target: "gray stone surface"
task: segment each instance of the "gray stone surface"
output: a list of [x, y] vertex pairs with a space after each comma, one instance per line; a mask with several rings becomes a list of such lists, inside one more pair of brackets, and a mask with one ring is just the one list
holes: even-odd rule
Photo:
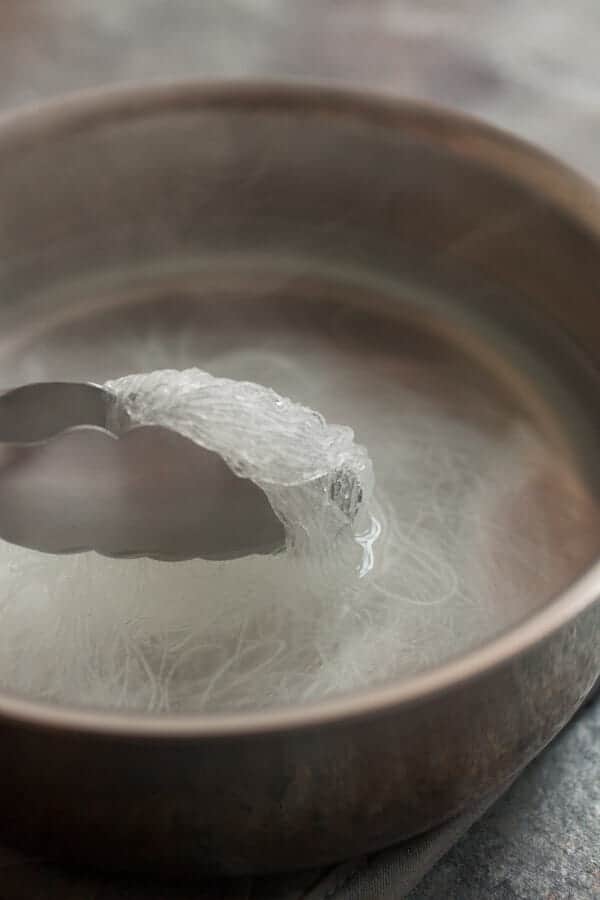
[[[592, 177], [600, 180], [600, 0], [369, 0], [30, 0], [0, 0], [0, 109], [8, 110], [76, 90], [118, 83], [198, 77], [271, 77], [306, 78], [370, 87], [458, 108], [514, 131], [556, 153]], [[410, 895], [413, 900], [564, 900], [600, 899], [600, 701], [588, 708], [470, 832], [446, 855]], [[393, 900], [406, 895], [392, 855], [358, 861], [323, 878], [316, 873], [253, 883], [249, 880], [179, 890], [131, 884], [53, 870], [8, 850], [0, 851], [0, 900], [105, 900], [178, 897], [283, 900], [335, 898], [342, 900]]]

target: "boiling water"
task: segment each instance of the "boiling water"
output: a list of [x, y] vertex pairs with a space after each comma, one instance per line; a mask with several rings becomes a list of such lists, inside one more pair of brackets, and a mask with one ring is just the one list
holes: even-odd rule
[[156, 299], [133, 293], [116, 310], [95, 297], [93, 307], [80, 302], [35, 332], [27, 327], [4, 348], [0, 369], [4, 385], [45, 378], [73, 378], [100, 382], [135, 371], [199, 366], [216, 376], [254, 381], [321, 412], [328, 420], [353, 427], [358, 442], [368, 448], [375, 474], [372, 530], [362, 536], [368, 565], [348, 578], [307, 579], [307, 560], [290, 554], [246, 558], [224, 563], [105, 559], [93, 554], [57, 558], [2, 544], [0, 548], [0, 685], [3, 689], [62, 703], [163, 712], [240, 710], [304, 702], [419, 672], [481, 644], [525, 617], [565, 586], [597, 552], [598, 509], [556, 424], [534, 396], [518, 402], [491, 369], [441, 336], [409, 321], [361, 311], [325, 293], [243, 300], [236, 296], [199, 296], [189, 286]]

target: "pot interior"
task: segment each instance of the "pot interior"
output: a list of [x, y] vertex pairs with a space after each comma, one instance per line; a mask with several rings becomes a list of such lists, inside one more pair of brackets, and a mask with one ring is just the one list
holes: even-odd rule
[[[0, 138], [1, 179], [0, 387], [44, 379], [102, 381], [131, 372], [197, 366], [219, 376], [258, 382], [321, 412], [328, 421], [349, 425], [372, 456], [376, 482], [366, 575], [324, 570], [316, 581], [311, 561], [253, 556], [224, 563], [109, 560], [91, 553], [63, 558], [0, 544], [0, 687], [3, 691], [66, 705], [155, 713], [216, 712], [298, 704], [410, 676], [478, 647], [546, 606], [595, 559], [600, 551], [600, 494], [592, 460], [599, 458], [598, 385], [584, 353], [561, 332], [557, 289], [543, 293], [556, 259], [537, 258], [539, 277], [523, 284], [492, 224], [522, 208], [547, 235], [574, 227], [506, 177], [467, 160], [432, 133], [415, 137], [410, 122], [390, 129], [357, 119], [266, 109], [204, 109], [201, 104], [188, 110], [84, 122], [80, 128], [43, 133], [20, 154]], [[478, 253], [456, 251], [459, 236], [472, 249], [473, 235], [482, 237]]]

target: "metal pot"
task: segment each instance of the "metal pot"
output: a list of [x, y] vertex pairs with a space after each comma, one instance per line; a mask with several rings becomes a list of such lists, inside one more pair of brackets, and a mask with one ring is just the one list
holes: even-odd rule
[[[178, 252], [227, 253], [261, 245], [276, 252], [314, 252], [384, 270], [451, 263], [532, 309], [534, 322], [555, 321], [598, 363], [600, 343], [600, 206], [591, 186], [540, 152], [489, 127], [439, 110], [357, 94], [315, 88], [262, 85], [182, 85], [87, 96], [5, 118], [0, 128], [0, 263], [5, 341], [25, 299], [69, 268], [71, 277]], [[5, 837], [51, 854], [123, 868], [236, 873], [319, 865], [380, 848], [436, 825], [512, 777], [557, 733], [587, 696], [600, 673], [600, 567], [596, 564], [563, 594], [488, 644], [414, 678], [305, 707], [235, 715], [156, 717], [59, 708], [8, 695], [0, 696], [1, 827]], [[600, 412], [597, 396], [590, 390], [589, 417], [597, 425]], [[31, 325], [53, 312], [30, 305]], [[484, 301], [502, 308], [492, 291]]]

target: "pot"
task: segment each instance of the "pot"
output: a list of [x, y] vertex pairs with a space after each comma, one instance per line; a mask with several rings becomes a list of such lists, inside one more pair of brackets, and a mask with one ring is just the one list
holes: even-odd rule
[[[504, 133], [449, 112], [359, 93], [271, 84], [186, 84], [86, 95], [4, 118], [0, 126], [0, 246], [3, 337], [0, 351], [61, 320], [77, 306], [50, 302], [48, 289], [66, 279], [98, 277], [140, 264], [163, 272], [192, 258], [205, 260], [209, 283], [212, 259], [229, 262], [260, 250], [282, 261], [290, 290], [311, 285], [312, 266], [294, 260], [318, 259], [335, 275], [349, 265], [396, 282], [425, 272], [440, 296], [458, 284], [474, 308], [512, 327], [552, 363], [556, 386], [530, 370], [529, 376], [567, 431], [598, 434], [600, 411], [593, 373], [600, 357], [600, 206], [593, 187], [554, 160]], [[0, 696], [1, 829], [5, 838], [52, 855], [116, 868], [232, 874], [322, 865], [389, 845], [440, 824], [510, 779], [547, 744], [588, 696], [600, 672], [600, 562], [571, 571], [568, 585], [489, 641], [414, 676], [302, 706], [244, 713], [159, 715], [61, 707], [6, 693]], [[585, 400], [586, 420], [570, 419], [560, 402], [563, 386]], [[579, 463], [595, 497], [593, 451], [581, 449]], [[239, 277], [239, 289], [255, 296], [273, 287]], [[103, 289], [97, 294], [121, 316], [121, 297]], [[587, 362], [580, 368], [562, 348], [565, 338]], [[179, 316], [174, 299], [161, 312], [166, 320]], [[494, 346], [510, 370], [518, 363]]]

